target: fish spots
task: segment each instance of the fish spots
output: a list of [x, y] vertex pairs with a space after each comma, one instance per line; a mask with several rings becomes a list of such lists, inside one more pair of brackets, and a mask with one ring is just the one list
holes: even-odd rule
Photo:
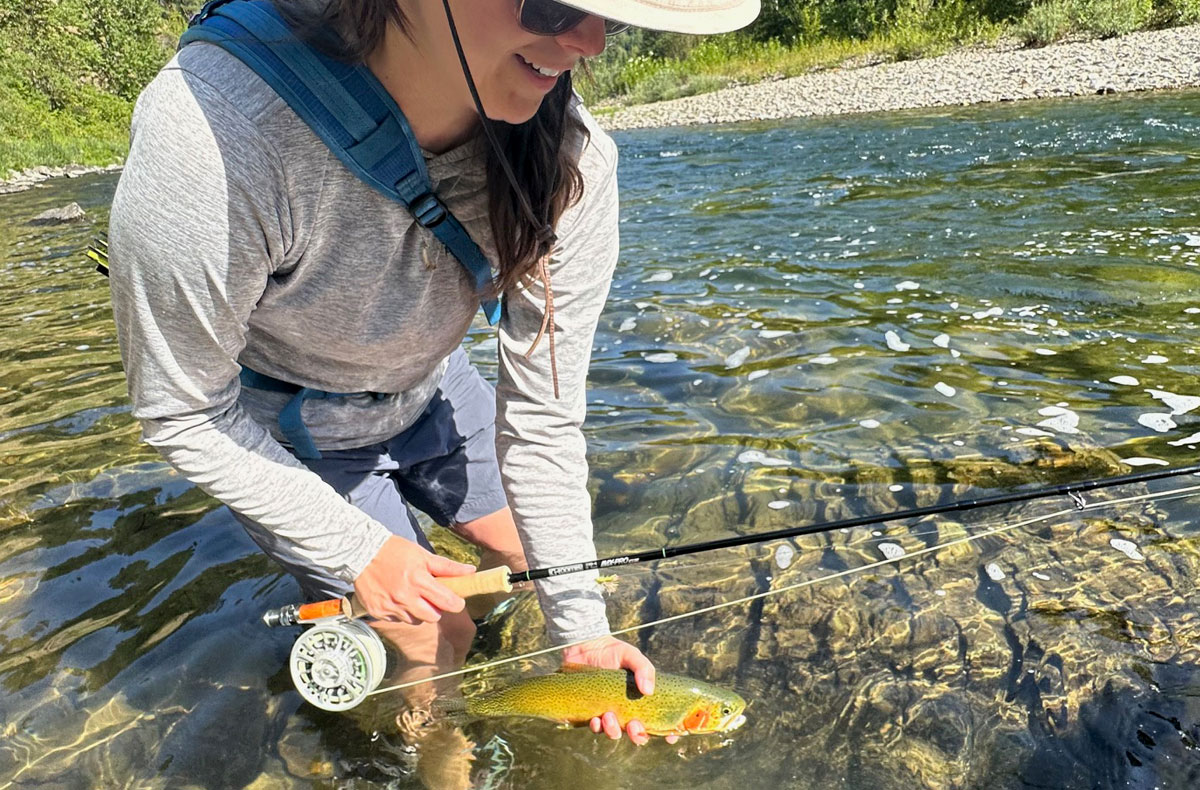
[[1144, 555], [1140, 552], [1136, 544], [1126, 539], [1118, 538], [1114, 538], [1109, 541], [1111, 546], [1133, 560], [1140, 561], [1145, 559]]

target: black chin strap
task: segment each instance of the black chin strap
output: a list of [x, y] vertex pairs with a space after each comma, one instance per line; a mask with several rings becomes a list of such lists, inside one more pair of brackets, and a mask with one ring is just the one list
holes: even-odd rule
[[537, 233], [538, 243], [542, 245], [544, 253], [548, 253], [557, 239], [552, 227], [545, 219], [539, 219], [534, 212], [524, 189], [519, 185], [510, 163], [496, 136], [493, 126], [486, 114], [469, 68], [448, 0], [442, 0], [450, 31], [468, 88], [474, 103], [486, 136], [490, 143], [505, 174], [518, 198], [522, 210], [533, 227], [538, 228]]

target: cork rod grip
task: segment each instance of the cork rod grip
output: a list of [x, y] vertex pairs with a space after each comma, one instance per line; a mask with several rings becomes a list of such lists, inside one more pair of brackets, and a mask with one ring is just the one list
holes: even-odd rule
[[[512, 586], [509, 580], [511, 572], [507, 565], [463, 576], [449, 576], [437, 577], [439, 582], [464, 599], [479, 595], [512, 592]], [[339, 600], [341, 614], [355, 619], [367, 616], [367, 612], [354, 595], [352, 594]], [[322, 602], [326, 605], [335, 602]]]
[[511, 572], [506, 565], [463, 576], [448, 576], [438, 577], [439, 582], [463, 598], [468, 598], [479, 595], [512, 592], [512, 586], [509, 579]]

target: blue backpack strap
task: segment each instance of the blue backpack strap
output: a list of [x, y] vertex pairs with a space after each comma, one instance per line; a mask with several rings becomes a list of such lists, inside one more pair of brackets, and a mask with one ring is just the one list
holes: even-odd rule
[[403, 112], [366, 66], [342, 62], [327, 56], [298, 40], [269, 0], [212, 0], [194, 17], [179, 46], [198, 41], [219, 45], [255, 71], [303, 119], [352, 173], [385, 195], [406, 205], [416, 222], [432, 232], [452, 253], [471, 276], [487, 320], [493, 325], [500, 319], [500, 302], [489, 295], [493, 282], [491, 266], [483, 252], [434, 191], [421, 151]]

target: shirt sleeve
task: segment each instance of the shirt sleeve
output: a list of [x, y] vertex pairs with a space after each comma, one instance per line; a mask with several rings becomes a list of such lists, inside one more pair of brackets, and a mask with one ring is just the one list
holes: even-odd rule
[[239, 513], [271, 530], [297, 558], [352, 583], [391, 533], [350, 504], [288, 452], [239, 407], [238, 356], [244, 347], [249, 318], [270, 277], [295, 244], [285, 177], [277, 155], [252, 122], [199, 77], [169, 65], [143, 93], [135, 110], [130, 153], [114, 199], [110, 223], [111, 297], [134, 415], [141, 421], [145, 438], [186, 478]]
[[[593, 122], [589, 124], [591, 135], [580, 159], [584, 186], [583, 198], [563, 214], [558, 227], [559, 240], [550, 265], [556, 332], [556, 355], [560, 397], [554, 396], [548, 338], [543, 338], [529, 359], [525, 356], [542, 323], [545, 293], [540, 280], [529, 287], [506, 294], [504, 319], [500, 322], [497, 398], [497, 446], [503, 481], [531, 567], [543, 567], [595, 559], [585, 442], [581, 428], [586, 414], [586, 380], [596, 326], [607, 297], [619, 252], [616, 146]], [[557, 644], [600, 636], [609, 632], [603, 596], [594, 572], [572, 574], [536, 583], [550, 638]]]

